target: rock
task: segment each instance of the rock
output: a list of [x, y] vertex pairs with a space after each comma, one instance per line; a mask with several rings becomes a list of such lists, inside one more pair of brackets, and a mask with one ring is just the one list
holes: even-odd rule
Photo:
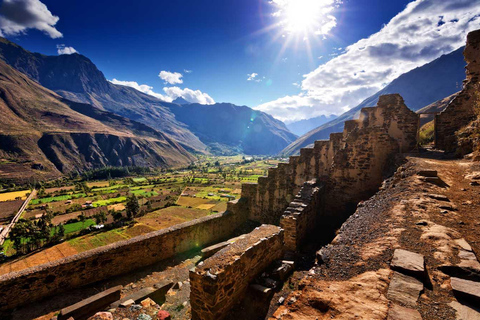
[[460, 238], [462, 239], [457, 239], [453, 241], [458, 245], [458, 246], [464, 250], [468, 251], [473, 252], [472, 248], [471, 247], [468, 243], [464, 238]]
[[436, 177], [438, 176], [438, 172], [435, 170], [422, 170], [418, 172], [417, 171], [417, 175], [425, 177]]
[[480, 180], [480, 172], [472, 172], [472, 173], [465, 176], [465, 179], [472, 180]]
[[467, 306], [461, 304], [456, 301], [452, 301], [449, 305], [451, 307], [456, 311], [456, 320], [480, 320], [480, 312], [477, 311]]
[[134, 304], [135, 302], [134, 300], [130, 299], [128, 300], [127, 300], [121, 303], [120, 306], [125, 308], [129, 306]]
[[445, 210], [452, 211], [456, 211], [457, 209], [457, 207], [455, 205], [451, 204], [442, 204], [444, 205], [440, 205], [439, 208]]
[[480, 282], [476, 282], [468, 280], [452, 277], [451, 282], [452, 289], [454, 293], [458, 300], [470, 301], [476, 305], [480, 305]]
[[412, 276], [418, 279], [423, 281], [426, 277], [425, 265], [424, 258], [422, 255], [416, 253], [401, 249], [396, 249], [395, 251], [390, 265], [393, 270]]
[[147, 308], [156, 304], [152, 299], [148, 298], [144, 300], [142, 300], [140, 304], [143, 306], [141, 307]]
[[480, 183], [476, 181], [473, 181], [469, 184], [472, 186], [479, 186], [480, 184]]
[[393, 304], [391, 308], [389, 309], [388, 316], [387, 320], [422, 320], [422, 318], [420, 314], [417, 310], [412, 309], [403, 307], [396, 304]]
[[183, 285], [183, 283], [181, 282], [177, 282], [173, 285], [173, 289], [179, 290], [177, 289], [180, 289]]
[[424, 220], [419, 220], [421, 221], [417, 221], [416, 224], [416, 225], [423, 226], [427, 226], [428, 224], [428, 222]]
[[250, 288], [254, 290], [265, 294], [269, 294], [272, 290], [271, 288], [268, 288], [258, 284], [254, 284], [250, 285]]
[[450, 202], [449, 198], [443, 195], [435, 194], [428, 194], [426, 195], [432, 199], [438, 200], [441, 201]]
[[112, 320], [114, 319], [112, 313], [110, 312], [98, 312], [92, 317], [88, 319], [91, 320]]
[[137, 320], [152, 320], [151, 316], [150, 316], [146, 314], [140, 314], [137, 318]]
[[281, 265], [272, 272], [272, 276], [280, 280], [280, 281], [284, 281], [293, 270], [293, 265], [288, 263], [282, 263]]
[[284, 303], [285, 299], [284, 297], [280, 297], [278, 301], [278, 304], [281, 305]]
[[130, 311], [134, 312], [135, 311], [141, 310], [142, 308], [142, 306], [140, 305], [135, 304], [130, 307]]
[[274, 280], [269, 278], [265, 278], [263, 281], [265, 286], [270, 288], [275, 289], [279, 287], [280, 286], [280, 282]]
[[170, 315], [167, 311], [163, 310], [159, 310], [158, 314], [157, 315], [157, 319], [160, 320], [171, 320], [171, 316]]
[[394, 274], [390, 283], [387, 294], [387, 298], [395, 302], [403, 304], [410, 307], [415, 307], [420, 294], [423, 290], [423, 283], [422, 283], [413, 277], [394, 272]]
[[318, 264], [327, 263], [328, 258], [327, 257], [326, 252], [326, 248], [324, 247], [322, 248], [316, 252], [316, 256]]
[[449, 276], [454, 277], [475, 281], [480, 281], [480, 263], [476, 260], [463, 260], [457, 265], [443, 265], [438, 267], [438, 269]]

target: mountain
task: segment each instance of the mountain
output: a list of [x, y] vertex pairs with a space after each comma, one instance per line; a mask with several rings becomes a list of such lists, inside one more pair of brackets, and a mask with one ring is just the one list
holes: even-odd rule
[[271, 155], [276, 154], [283, 149], [283, 147], [294, 141], [297, 137], [288, 130], [284, 123], [263, 112], [257, 111], [245, 106], [238, 106], [227, 103], [218, 103], [213, 105], [188, 104], [186, 105], [170, 105], [170, 109], [175, 115], [178, 120], [188, 125], [188, 128], [206, 144], [207, 144], [213, 153], [228, 155], [237, 153], [243, 153], [251, 155]]
[[287, 128], [293, 133], [299, 136], [303, 135], [308, 132], [322, 125], [331, 121], [335, 120], [337, 117], [336, 115], [324, 116], [326, 115], [321, 115], [321, 116], [289, 123], [286, 124]]
[[72, 101], [90, 104], [103, 110], [109, 111], [130, 119], [140, 122], [169, 135], [190, 151], [205, 152], [207, 147], [191, 132], [186, 128], [185, 124], [178, 122], [168, 108], [163, 105], [163, 101], [129, 87], [112, 84], [108, 81], [100, 70], [85, 56], [78, 54], [50, 56], [30, 52], [4, 38], [0, 38], [0, 58], [19, 71], [25, 74], [45, 87]]
[[172, 103], [182, 105], [188, 104], [192, 103], [186, 100], [182, 97], [179, 97], [177, 98], [173, 101], [172, 102]]
[[308, 146], [312, 144], [317, 140], [328, 139], [330, 134], [336, 132], [341, 132], [343, 129], [343, 123], [347, 120], [354, 119], [362, 108], [375, 106], [380, 96], [387, 94], [399, 93], [404, 99], [407, 106], [412, 110], [416, 111], [434, 102], [442, 99], [453, 94], [461, 89], [462, 83], [465, 76], [465, 62], [463, 56], [463, 47], [449, 54], [444, 55], [433, 61], [423, 66], [419, 67], [404, 74], [393, 81], [383, 89], [365, 100], [356, 107], [341, 115], [337, 118], [307, 133], [285, 148], [280, 154], [289, 155], [298, 153], [300, 149]]
[[437, 101], [421, 109], [417, 110], [417, 113], [422, 114], [421, 119], [421, 126], [429, 122], [434, 120], [434, 115], [441, 112], [445, 110], [446, 108], [455, 98], [460, 92], [457, 92], [443, 99]]
[[109, 166], [132, 166], [159, 167], [186, 166], [195, 159], [182, 147], [168, 136], [140, 123], [97, 108], [87, 104], [70, 101], [47, 89], [0, 60], [0, 178], [10, 179], [25, 178], [49, 178], [73, 171]]
[[[282, 123], [263, 113], [256, 112], [247, 107], [238, 107], [227, 104], [220, 104], [213, 106], [194, 104], [190, 105], [186, 100], [179, 98], [172, 103], [168, 103], [129, 87], [114, 84], [106, 80], [102, 72], [85, 56], [78, 54], [50, 56], [30, 52], [4, 38], [0, 38], [0, 58], [16, 69], [25, 74], [43, 86], [55, 92], [64, 98], [76, 102], [90, 104], [101, 109], [144, 124], [170, 136], [188, 151], [199, 153], [231, 154], [235, 153], [264, 154], [276, 154], [297, 138]], [[259, 118], [255, 123], [254, 130], [260, 130], [261, 134], [255, 131], [248, 132], [247, 128], [250, 124], [250, 116], [254, 112]], [[200, 118], [204, 123], [198, 123]], [[210, 121], [208, 117], [216, 120]]]

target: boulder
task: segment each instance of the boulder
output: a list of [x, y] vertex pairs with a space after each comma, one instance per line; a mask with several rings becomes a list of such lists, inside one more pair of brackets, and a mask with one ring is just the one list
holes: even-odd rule
[[160, 320], [171, 320], [171, 316], [170, 315], [167, 311], [163, 310], [160, 310], [157, 315], [157, 319]]
[[114, 320], [112, 313], [108, 312], [97, 312], [94, 316], [89, 318], [89, 320]]
[[456, 314], [455, 319], [458, 320], [480, 320], [480, 312], [477, 311], [467, 306], [461, 304], [456, 301], [452, 301], [449, 305], [451, 307], [456, 311]]

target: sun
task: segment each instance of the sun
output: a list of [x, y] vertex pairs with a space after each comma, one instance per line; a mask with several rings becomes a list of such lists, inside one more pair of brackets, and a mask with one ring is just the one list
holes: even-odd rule
[[285, 30], [294, 33], [300, 32], [303, 33], [314, 29], [317, 23], [316, 19], [319, 15], [320, 8], [319, 1], [313, 0], [296, 0], [294, 1], [289, 1], [285, 7], [284, 19], [283, 23], [285, 24]]
[[272, 15], [278, 19], [278, 26], [280, 26], [283, 31], [291, 35], [299, 35], [303, 36], [316, 35], [326, 35], [336, 24], [336, 18], [331, 14], [339, 0], [272, 0], [269, 2], [276, 7], [276, 11]]

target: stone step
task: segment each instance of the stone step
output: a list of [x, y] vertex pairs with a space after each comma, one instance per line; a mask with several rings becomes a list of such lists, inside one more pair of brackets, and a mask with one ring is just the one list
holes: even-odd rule
[[425, 263], [423, 255], [409, 251], [401, 249], [396, 249], [395, 251], [390, 265], [391, 269], [402, 273], [406, 275], [412, 276], [423, 282], [428, 278], [426, 272]]
[[422, 318], [420, 314], [417, 310], [403, 307], [396, 304], [393, 304], [391, 308], [389, 310], [387, 320], [422, 320]]
[[452, 289], [454, 293], [458, 300], [468, 301], [478, 306], [480, 305], [480, 282], [478, 282], [452, 277], [451, 282]]
[[402, 274], [398, 272], [394, 272], [394, 274], [390, 283], [387, 294], [387, 298], [393, 301], [404, 305], [410, 307], [415, 307], [418, 299], [424, 287], [422, 282], [413, 277]]
[[81, 301], [75, 304], [65, 308], [61, 310], [57, 318], [59, 320], [68, 319], [72, 317], [76, 320], [83, 320], [88, 318], [94, 315], [99, 311], [103, 310], [107, 307], [113, 302], [120, 299], [121, 292], [122, 286], [116, 286]]
[[166, 281], [157, 284], [153, 287], [144, 288], [136, 292], [114, 302], [110, 306], [111, 309], [116, 308], [128, 300], [133, 300], [136, 304], [147, 298], [151, 299], [157, 303], [162, 303], [168, 290], [175, 284], [171, 281]]

